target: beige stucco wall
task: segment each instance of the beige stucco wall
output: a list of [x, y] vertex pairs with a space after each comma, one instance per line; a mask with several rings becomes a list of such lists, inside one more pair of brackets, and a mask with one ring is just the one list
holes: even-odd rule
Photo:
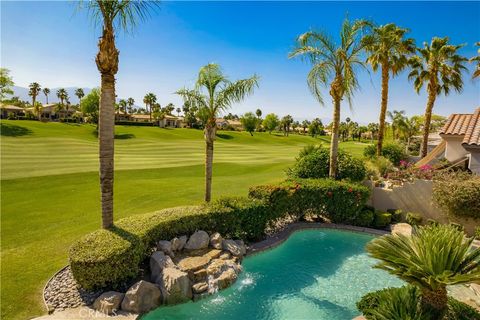
[[372, 190], [371, 196], [368, 204], [379, 210], [396, 209], [400, 209], [406, 212], [414, 212], [422, 214], [423, 218], [423, 223], [429, 219], [433, 219], [439, 222], [444, 223], [454, 222], [462, 224], [469, 235], [473, 235], [475, 227], [480, 226], [480, 219], [471, 219], [453, 217], [449, 217], [432, 202], [432, 191], [433, 185], [432, 181], [422, 180], [417, 180], [412, 183], [406, 183], [402, 186], [394, 186], [393, 189], [386, 189], [378, 187], [373, 187], [370, 181], [365, 182]]
[[471, 151], [470, 156], [469, 169], [474, 173], [478, 175], [480, 175], [480, 148], [476, 149], [469, 150]]
[[445, 158], [449, 161], [454, 161], [459, 159], [467, 155], [468, 151], [463, 148], [462, 144], [463, 138], [465, 136], [451, 136], [443, 135], [442, 137], [446, 142]]

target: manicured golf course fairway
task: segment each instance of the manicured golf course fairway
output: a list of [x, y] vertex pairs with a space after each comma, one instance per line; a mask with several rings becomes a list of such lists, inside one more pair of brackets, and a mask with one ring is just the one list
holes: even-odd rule
[[[1, 141], [1, 315], [2, 319], [25, 319], [45, 313], [41, 296], [43, 286], [52, 274], [68, 263], [68, 249], [71, 243], [83, 235], [100, 227], [100, 200], [97, 151], [98, 145], [94, 132], [95, 126], [88, 125], [1, 120]], [[117, 127], [115, 145], [115, 219], [168, 207], [202, 203], [204, 146], [202, 131], [190, 129], [162, 129], [154, 127]], [[214, 198], [224, 195], [246, 195], [249, 187], [256, 184], [278, 181], [285, 178], [285, 169], [292, 164], [300, 149], [309, 144], [328, 143], [329, 137], [315, 138], [295, 134], [285, 138], [282, 134], [255, 133], [253, 137], [244, 132], [219, 131], [215, 147], [213, 187]], [[360, 157], [366, 144], [351, 141], [342, 143], [341, 147]]]

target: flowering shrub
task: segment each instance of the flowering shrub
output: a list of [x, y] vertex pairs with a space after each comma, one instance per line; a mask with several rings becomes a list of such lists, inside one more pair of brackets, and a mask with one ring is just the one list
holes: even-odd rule
[[387, 178], [393, 180], [397, 180], [405, 182], [411, 182], [416, 179], [428, 180], [432, 180], [436, 169], [432, 166], [427, 164], [420, 167], [415, 167], [410, 163], [405, 162], [400, 164], [400, 170], [392, 172], [387, 175]]

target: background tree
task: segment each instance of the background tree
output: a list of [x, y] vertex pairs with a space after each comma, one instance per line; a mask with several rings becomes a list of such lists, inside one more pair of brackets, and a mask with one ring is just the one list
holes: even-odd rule
[[325, 134], [324, 133], [324, 128], [322, 122], [319, 118], [315, 118], [309, 125], [308, 128], [309, 134], [313, 137], [314, 137]]
[[67, 91], [63, 88], [61, 88], [57, 90], [56, 95], [59, 100], [60, 100], [60, 105], [61, 103], [62, 107], [64, 106], [64, 102], [66, 99], [68, 95]]
[[351, 22], [346, 18], [342, 25], [340, 33], [340, 43], [335, 43], [330, 36], [322, 32], [309, 31], [299, 36], [297, 42], [297, 47], [290, 55], [291, 58], [301, 56], [313, 65], [307, 77], [307, 82], [310, 89], [315, 98], [323, 105], [322, 87], [329, 87], [334, 106], [333, 111], [333, 125], [331, 133], [330, 159], [329, 177], [336, 178], [337, 172], [338, 142], [341, 106], [341, 102], [345, 97], [351, 106], [352, 99], [354, 91], [359, 87], [356, 71], [356, 67], [366, 67], [361, 60], [360, 55], [364, 48], [364, 44], [361, 40], [363, 35], [363, 31], [370, 25], [362, 20]]
[[426, 41], [423, 48], [417, 49], [419, 55], [415, 56], [410, 59], [410, 63], [412, 70], [409, 75], [409, 79], [414, 81], [414, 87], [418, 94], [425, 83], [426, 84], [428, 97], [425, 113], [425, 121], [423, 127], [423, 138], [420, 157], [425, 157], [427, 153], [431, 117], [437, 95], [438, 96], [443, 93], [446, 97], [452, 89], [460, 93], [463, 87], [462, 71], [466, 70], [464, 64], [468, 59], [458, 54], [458, 50], [464, 45], [453, 45], [449, 43], [449, 37], [441, 38], [434, 37], [429, 45]]
[[88, 122], [98, 124], [99, 111], [100, 97], [100, 90], [99, 88], [95, 88], [90, 91], [90, 93], [85, 96], [82, 102], [81, 111], [86, 117]]
[[369, 123], [367, 126], [367, 128], [370, 133], [371, 140], [373, 143], [373, 139], [374, 141], [376, 135], [379, 131], [379, 124], [375, 123]]
[[81, 6], [85, 5], [94, 19], [102, 26], [102, 35], [99, 40], [98, 45], [99, 50], [96, 57], [96, 64], [101, 76], [101, 91], [99, 115], [99, 141], [100, 177], [102, 213], [102, 224], [104, 228], [110, 228], [113, 224], [113, 189], [114, 167], [114, 125], [115, 89], [115, 76], [118, 70], [118, 62], [119, 52], [115, 45], [115, 30], [120, 29], [127, 30], [133, 28], [136, 24], [138, 20], [143, 20], [148, 14], [149, 9], [159, 4], [155, 1], [145, 1], [141, 0], [137, 1], [119, 0], [94, 0], [96, 1], [80, 2]]
[[284, 116], [281, 120], [281, 126], [283, 129], [284, 135], [288, 137], [290, 131], [290, 127], [293, 122], [293, 119], [291, 115], [286, 115], [288, 116]]
[[382, 150], [385, 128], [385, 120], [388, 102], [389, 79], [391, 72], [393, 78], [408, 65], [408, 55], [415, 53], [415, 42], [412, 38], [404, 39], [408, 30], [399, 27], [392, 23], [373, 28], [372, 33], [363, 38], [368, 54], [367, 62], [371, 65], [374, 72], [381, 68], [382, 89], [381, 92], [381, 104], [379, 120], [379, 132], [377, 144], [377, 155], [380, 156]]
[[240, 121], [245, 131], [249, 132], [252, 137], [254, 132], [257, 126], [259, 120], [256, 116], [256, 115], [251, 112], [246, 112], [240, 119]]
[[152, 93], [147, 93], [144, 98], [143, 102], [145, 103], [146, 107], [146, 109], [149, 113], [149, 119], [151, 122], [152, 118], [152, 106], [156, 103], [157, 99], [156, 95]]
[[398, 123], [398, 130], [406, 143], [406, 149], [408, 153], [408, 151], [411, 143], [411, 139], [420, 132], [420, 125], [421, 127], [420, 117], [416, 116], [414, 116], [409, 118], [407, 117], [402, 118]]
[[272, 113], [265, 115], [265, 119], [264, 119], [262, 124], [266, 131], [267, 131], [271, 134], [273, 130], [274, 130], [278, 127], [280, 123], [279, 119], [277, 115], [273, 113]]
[[[399, 110], [394, 110], [393, 112], [387, 111], [387, 114], [391, 121], [391, 126], [393, 139], [398, 139], [398, 132], [396, 132], [398, 125], [404, 118], [405, 116], [405, 111], [403, 110], [397, 111]], [[380, 136], [380, 130], [378, 135]]]
[[128, 104], [127, 100], [123, 99], [120, 99], [118, 103], [121, 111], [123, 109], [124, 114], [127, 114], [127, 108]]
[[8, 95], [13, 95], [14, 93], [12, 89], [14, 85], [13, 79], [10, 75], [10, 70], [5, 68], [0, 68], [0, 101], [3, 101], [6, 97]]
[[258, 119], [260, 120], [262, 115], [262, 111], [259, 109], [257, 109], [255, 113]]
[[78, 88], [75, 90], [75, 94], [79, 100], [79, 106], [81, 110], [81, 108], [82, 99], [85, 95], [84, 90], [82, 88]]
[[50, 89], [46, 87], [42, 89], [42, 91], [46, 98], [46, 104], [48, 104], [48, 97], [50, 93]]
[[[29, 90], [28, 94], [32, 97], [32, 105], [35, 109], [36, 102], [35, 104], [37, 96], [39, 95], [41, 91], [41, 87], [38, 83], [34, 82], [29, 85]], [[41, 111], [37, 113], [38, 115], [38, 120], [41, 120]]]
[[168, 103], [165, 107], [164, 110], [166, 114], [172, 115], [172, 113], [175, 109], [175, 107], [172, 103]]
[[230, 107], [233, 103], [242, 101], [247, 95], [251, 94], [258, 85], [258, 77], [255, 75], [250, 78], [239, 80], [232, 82], [228, 80], [221, 70], [219, 65], [211, 63], [201, 68], [197, 80], [195, 89], [183, 89], [176, 91], [180, 96], [191, 105], [197, 106], [204, 114], [204, 135], [206, 144], [205, 189], [205, 201], [209, 202], [211, 197], [212, 170], [214, 142], [216, 135], [216, 119], [219, 113]]
[[303, 129], [303, 134], [306, 134], [306, 130], [310, 125], [310, 121], [306, 120], [304, 120], [301, 125]]
[[128, 113], [132, 113], [133, 109], [133, 108], [135, 101], [132, 97], [129, 97], [127, 100], [128, 109]]
[[181, 108], [177, 107], [176, 110], [178, 118], [179, 117], [180, 117]]

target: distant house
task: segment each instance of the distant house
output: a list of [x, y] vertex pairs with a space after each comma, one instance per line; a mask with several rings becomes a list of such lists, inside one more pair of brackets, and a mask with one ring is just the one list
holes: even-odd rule
[[445, 142], [445, 158], [451, 162], [455, 162], [465, 157], [468, 162], [468, 168], [473, 172], [480, 175], [480, 108], [478, 108], [471, 114], [451, 114], [442, 130], [440, 132], [440, 136]]
[[218, 129], [224, 129], [222, 130], [229, 129], [238, 130], [242, 130], [243, 127], [240, 121], [238, 120], [229, 120], [222, 118], [217, 118], [216, 121], [216, 125]]
[[183, 128], [186, 126], [184, 122], [184, 118], [182, 117], [175, 116], [171, 115], [165, 115], [163, 119], [161, 120], [159, 120], [159, 126], [163, 128]]
[[11, 105], [1, 104], [0, 107], [1, 112], [0, 117], [3, 119], [5, 119], [9, 117], [9, 115], [13, 115], [14, 117], [23, 116], [25, 115], [25, 109], [22, 108], [17, 106]]
[[148, 114], [132, 114], [131, 116], [131, 120], [137, 122], [150, 122], [150, 115]]
[[[45, 120], [54, 120], [71, 117], [75, 114], [81, 114], [73, 108], [71, 107], [70, 107], [67, 112], [66, 105], [59, 109], [59, 104], [46, 104], [41, 107], [40, 108], [41, 114], [41, 118]], [[33, 107], [31, 107], [26, 109], [26, 110], [35, 114], [35, 111]]]
[[130, 114], [128, 114], [123, 111], [117, 111], [115, 114], [115, 121], [128, 121], [133, 120], [130, 118], [132, 118]]

